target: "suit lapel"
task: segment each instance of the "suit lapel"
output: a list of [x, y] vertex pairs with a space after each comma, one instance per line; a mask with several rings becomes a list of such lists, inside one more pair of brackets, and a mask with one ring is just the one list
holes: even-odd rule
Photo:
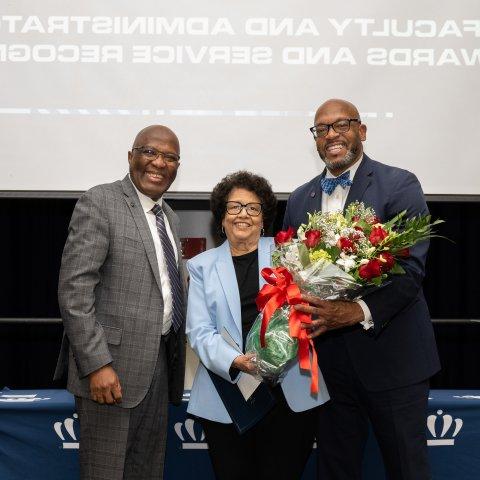
[[271, 256], [273, 245], [274, 245], [272, 237], [261, 237], [259, 241], [258, 252], [259, 276], [259, 285], [261, 289], [266, 282], [262, 276], [261, 271], [263, 268], [271, 266]]
[[218, 247], [218, 259], [216, 263], [216, 267], [220, 282], [226, 298], [234, 324], [238, 331], [239, 338], [242, 338], [241, 313], [241, 306], [237, 280], [228, 241], [225, 241], [222, 245]]
[[372, 179], [373, 171], [370, 159], [364, 154], [364, 158], [362, 159], [354, 177], [352, 186], [350, 188], [347, 198], [345, 202], [345, 208], [354, 201], [362, 201], [365, 192], [371, 183]]
[[[322, 197], [323, 193], [321, 187], [321, 179], [326, 175], [326, 170], [325, 168], [321, 175], [317, 176], [312, 183], [311, 187], [307, 193], [308, 197], [306, 201], [306, 205], [307, 207], [305, 211], [311, 213], [315, 211], [321, 211], [322, 205]], [[304, 220], [307, 221], [307, 219]]]
[[127, 206], [134, 220], [142, 240], [147, 256], [149, 262], [159, 289], [161, 292], [161, 284], [157, 258], [153, 241], [148, 224], [137, 194], [127, 174], [122, 181], [122, 188], [124, 192]]

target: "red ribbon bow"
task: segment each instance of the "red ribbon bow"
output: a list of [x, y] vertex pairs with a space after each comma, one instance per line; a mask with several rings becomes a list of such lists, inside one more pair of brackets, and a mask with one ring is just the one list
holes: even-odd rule
[[312, 322], [311, 315], [295, 310], [294, 305], [299, 304], [307, 304], [301, 297], [301, 293], [299, 287], [293, 282], [293, 278], [290, 272], [284, 267], [277, 268], [263, 268], [261, 274], [267, 283], [260, 291], [256, 299], [256, 303], [259, 311], [263, 311], [262, 322], [260, 332], [260, 343], [262, 348], [266, 347], [265, 335], [269, 321], [276, 310], [286, 303], [290, 304], [289, 323], [289, 333], [291, 337], [298, 339], [298, 357], [300, 368], [311, 372], [311, 393], [318, 394], [318, 372], [317, 355], [312, 340], [308, 337], [307, 330], [300, 327], [302, 323], [308, 324]]

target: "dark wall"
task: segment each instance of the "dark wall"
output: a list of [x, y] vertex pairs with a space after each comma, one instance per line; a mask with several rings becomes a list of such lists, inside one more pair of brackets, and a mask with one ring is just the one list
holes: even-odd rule
[[[0, 200], [0, 254], [1, 258], [0, 293], [0, 318], [59, 318], [56, 292], [60, 260], [71, 214], [76, 201], [72, 199], [26, 199], [4, 198]], [[480, 319], [479, 288], [477, 284], [477, 240], [480, 236], [480, 203], [468, 202], [430, 202], [429, 207], [434, 218], [443, 218], [447, 223], [438, 227], [438, 233], [452, 240], [435, 239], [431, 242], [424, 288], [432, 317], [436, 319]], [[21, 388], [53, 387], [52, 377], [62, 333], [61, 325], [35, 324], [0, 324], [0, 387]], [[455, 325], [434, 324], [444, 370], [431, 381], [436, 388], [480, 388], [480, 325]], [[176, 210], [208, 210], [208, 201], [174, 201], [169, 202]], [[282, 200], [273, 230], [280, 230], [285, 204]], [[210, 227], [203, 225], [199, 229]]]

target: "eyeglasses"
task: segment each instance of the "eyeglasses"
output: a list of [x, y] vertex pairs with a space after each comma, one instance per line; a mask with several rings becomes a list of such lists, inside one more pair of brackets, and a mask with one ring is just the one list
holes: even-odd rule
[[248, 215], [254, 217], [259, 216], [262, 212], [262, 204], [255, 202], [244, 204], [234, 201], [227, 201], [226, 204], [226, 212], [231, 215], [238, 215], [244, 208]]
[[138, 150], [142, 156], [146, 159], [150, 161], [156, 160], [160, 155], [164, 161], [168, 164], [172, 165], [177, 163], [181, 159], [178, 155], [171, 153], [165, 153], [158, 150], [152, 147], [148, 146], [141, 146], [132, 148], [133, 151]]
[[357, 119], [342, 119], [330, 124], [318, 124], [314, 126], [309, 129], [312, 133], [315, 139], [320, 137], [324, 137], [328, 135], [330, 128], [332, 128], [337, 133], [345, 133], [350, 130], [351, 122], [356, 122], [361, 123], [361, 120]]

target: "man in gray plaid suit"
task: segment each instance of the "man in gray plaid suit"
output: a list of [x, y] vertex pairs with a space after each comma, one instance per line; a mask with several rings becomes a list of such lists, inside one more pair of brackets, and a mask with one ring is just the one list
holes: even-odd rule
[[168, 402], [180, 403], [183, 391], [185, 355], [184, 317], [185, 313], [185, 277], [181, 260], [181, 251], [177, 232], [179, 219], [161, 197], [174, 180], [179, 166], [180, 150], [177, 136], [165, 126], [150, 126], [139, 132], [128, 155], [129, 173], [123, 180], [94, 187], [80, 198], [73, 213], [63, 254], [59, 282], [59, 301], [65, 332], [56, 373], [57, 379], [68, 368], [68, 388], [75, 396], [80, 425], [80, 470], [82, 479], [162, 479], [165, 452]]

